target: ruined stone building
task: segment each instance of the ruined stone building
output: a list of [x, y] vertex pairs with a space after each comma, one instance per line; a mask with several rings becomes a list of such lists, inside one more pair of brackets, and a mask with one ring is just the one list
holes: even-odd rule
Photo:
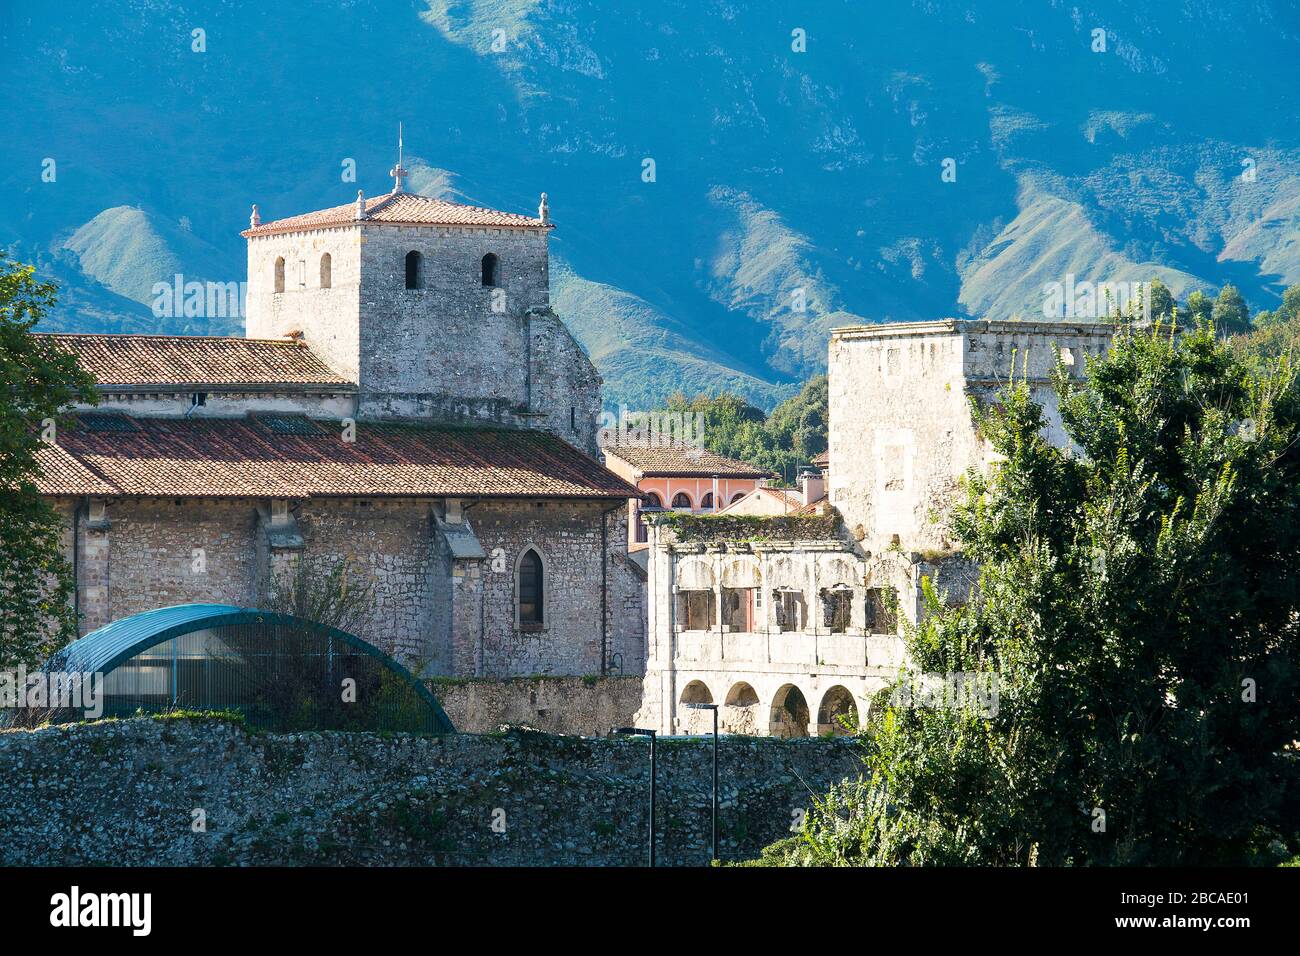
[[54, 335], [57, 344], [76, 353], [100, 384], [101, 405], [77, 410], [43, 451], [41, 488], [67, 518], [66, 546], [75, 574], [82, 633], [133, 612], [192, 601], [255, 606], [272, 576], [307, 558], [350, 559], [375, 586], [372, 613], [360, 636], [428, 673], [460, 675], [597, 674], [614, 667], [640, 674], [644, 659], [643, 576], [627, 559], [627, 500], [638, 492], [595, 459], [601, 379], [549, 302], [546, 196], [536, 217], [455, 204], [405, 192], [399, 161], [393, 192], [329, 209], [263, 223], [255, 206], [248, 231], [247, 338], [92, 335]]
[[1113, 325], [948, 320], [846, 327], [833, 330], [829, 345], [829, 449], [827, 467], [831, 515], [774, 516], [764, 528], [741, 517], [662, 521], [649, 516], [648, 603], [649, 655], [640, 723], [666, 733], [699, 732], [711, 726], [710, 714], [683, 705], [716, 702], [725, 731], [798, 735], [838, 731], [840, 715], [861, 719], [874, 695], [892, 682], [903, 662], [902, 621], [918, 619], [922, 579], [927, 577], [952, 601], [968, 595], [973, 571], [954, 549], [947, 519], [967, 469], [987, 467], [987, 453], [970, 416], [970, 398], [988, 398], [1015, 373], [1044, 408], [1050, 440], [1066, 441], [1049, 377], [1058, 353], [1074, 375], [1108, 348]]

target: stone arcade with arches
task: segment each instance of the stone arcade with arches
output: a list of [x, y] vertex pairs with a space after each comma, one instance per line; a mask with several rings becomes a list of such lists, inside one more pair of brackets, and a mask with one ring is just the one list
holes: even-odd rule
[[949, 602], [966, 599], [976, 571], [954, 548], [947, 519], [967, 469], [985, 469], [991, 460], [971, 418], [969, 400], [985, 401], [1014, 371], [1044, 408], [1048, 440], [1065, 442], [1049, 377], [1058, 355], [1071, 374], [1081, 374], [1088, 359], [1106, 352], [1114, 328], [1107, 324], [944, 320], [833, 329], [829, 349], [829, 499], [835, 511], [826, 517], [798, 512], [757, 525], [763, 519], [648, 517], [648, 662], [639, 724], [667, 733], [702, 733], [712, 728], [709, 712], [684, 707], [689, 703], [719, 703], [719, 726], [727, 732], [797, 736], [844, 732], [862, 719], [905, 662], [902, 628], [922, 612], [922, 582], [928, 578]]

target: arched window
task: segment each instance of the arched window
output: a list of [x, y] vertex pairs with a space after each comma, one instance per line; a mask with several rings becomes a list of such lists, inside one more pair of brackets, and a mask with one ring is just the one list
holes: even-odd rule
[[686, 508], [688, 509], [692, 507], [691, 501], [688, 495], [684, 492], [679, 492], [672, 498], [672, 506], [674, 509], [681, 508]]
[[733, 504], [739, 501], [745, 497], [746, 492], [739, 492], [732, 497], [731, 503]]
[[701, 501], [701, 509], [712, 509], [714, 506], [714, 495], [710, 492], [704, 495]]
[[661, 496], [655, 492], [648, 492], [645, 496], [645, 502], [643, 506], [643, 510], [656, 509], [663, 509], [663, 502]]
[[332, 284], [332, 259], [330, 253], [324, 253], [321, 257], [320, 261], [319, 272], [320, 288], [331, 288]]
[[483, 256], [481, 264], [481, 284], [485, 287], [495, 287], [499, 285], [498, 275], [499, 261], [497, 256], [491, 252]]
[[523, 555], [520, 561], [518, 576], [518, 605], [519, 621], [521, 625], [542, 625], [544, 618], [543, 600], [544, 596], [543, 567], [541, 559], [537, 552], [530, 548]]
[[421, 276], [422, 258], [419, 252], [412, 250], [405, 256], [405, 288], [410, 289], [419, 289], [421, 284]]
[[283, 257], [277, 257], [274, 267], [274, 291], [280, 293], [285, 291], [285, 261]]

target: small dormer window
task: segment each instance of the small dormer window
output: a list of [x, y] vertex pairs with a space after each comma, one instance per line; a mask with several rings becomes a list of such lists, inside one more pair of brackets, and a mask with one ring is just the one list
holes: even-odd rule
[[331, 288], [332, 284], [332, 259], [330, 253], [325, 253], [321, 256], [319, 270], [319, 280], [320, 288], [325, 289]]
[[281, 293], [285, 291], [285, 261], [283, 257], [276, 257], [274, 268], [274, 292]]
[[483, 256], [481, 263], [481, 284], [485, 287], [497, 287], [499, 284], [499, 261], [497, 256], [491, 252]]
[[412, 250], [405, 256], [405, 288], [410, 289], [417, 289], [421, 287], [422, 258], [420, 252]]

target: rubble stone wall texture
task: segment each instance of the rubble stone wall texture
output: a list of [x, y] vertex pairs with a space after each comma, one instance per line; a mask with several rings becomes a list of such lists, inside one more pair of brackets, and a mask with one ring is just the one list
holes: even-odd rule
[[[347, 865], [641, 865], [645, 862], [649, 771], [645, 740], [565, 737], [533, 733], [438, 738], [334, 733], [250, 736], [242, 727], [216, 720], [138, 719], [0, 733], [0, 779], [6, 780], [6, 799], [0, 802], [0, 865]], [[730, 860], [755, 858], [763, 846], [787, 835], [813, 794], [860, 771], [859, 752], [850, 741], [723, 738], [720, 759], [722, 857]], [[704, 865], [709, 861], [712, 751], [709, 740], [662, 741], [658, 761], [657, 853], [659, 865]]]
[[579, 735], [606, 735], [612, 727], [630, 726], [641, 703], [642, 679], [638, 676], [590, 677], [531, 677], [504, 679], [433, 679], [428, 684], [458, 731], [465, 733], [490, 733], [509, 725], [526, 727], [549, 733]]

